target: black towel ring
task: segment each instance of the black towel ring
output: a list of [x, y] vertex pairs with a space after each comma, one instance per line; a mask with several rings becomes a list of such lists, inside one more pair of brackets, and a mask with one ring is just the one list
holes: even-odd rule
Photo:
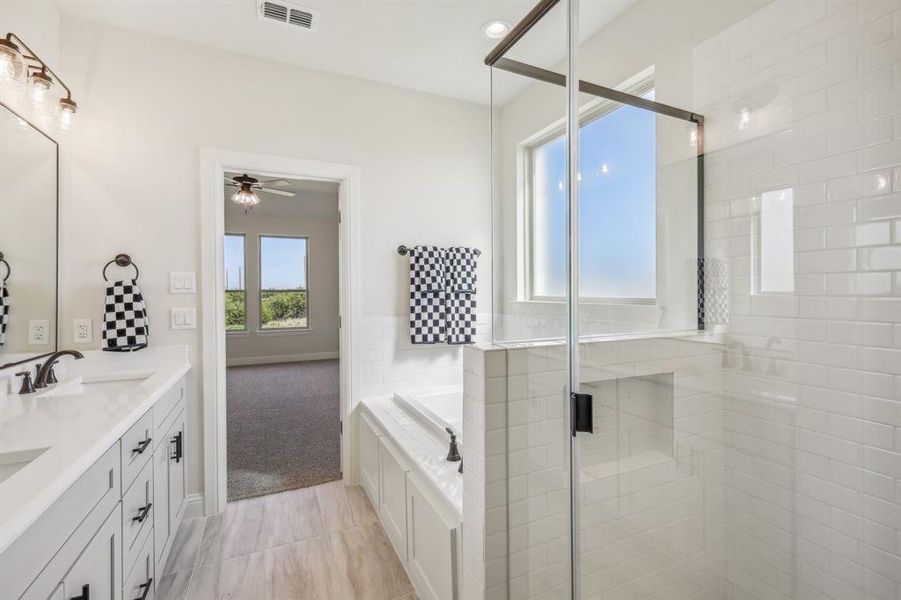
[[103, 277], [105, 281], [109, 281], [107, 277], [107, 271], [108, 267], [115, 263], [116, 266], [126, 268], [124, 267], [132, 266], [135, 271], [134, 281], [137, 281], [139, 274], [139, 269], [128, 254], [121, 253], [116, 255], [116, 257], [105, 265], [103, 269]]
[[11, 267], [5, 259], [4, 254], [0, 251], [0, 263], [6, 267], [6, 275], [2, 278], [2, 282], [6, 283], [11, 274]]

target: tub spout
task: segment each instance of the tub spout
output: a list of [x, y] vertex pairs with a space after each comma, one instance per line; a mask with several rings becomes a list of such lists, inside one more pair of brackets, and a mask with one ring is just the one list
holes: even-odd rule
[[452, 462], [461, 461], [462, 458], [459, 452], [456, 440], [456, 435], [450, 427], [446, 427], [445, 429], [450, 436], [450, 444], [448, 454], [446, 460]]

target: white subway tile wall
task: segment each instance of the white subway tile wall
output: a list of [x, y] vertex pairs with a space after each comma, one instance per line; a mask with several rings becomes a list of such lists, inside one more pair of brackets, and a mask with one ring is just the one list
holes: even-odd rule
[[[901, 267], [901, 2], [894, 0], [779, 0], [695, 48], [695, 110], [706, 115], [707, 205], [707, 254], [730, 262], [730, 322], [722, 378], [722, 439], [725, 455], [724, 598], [771, 600], [794, 598], [898, 600], [901, 594]], [[761, 247], [773, 242], [756, 220], [761, 194], [791, 188], [794, 195], [793, 249], [781, 257], [794, 271], [794, 290], [774, 295], [759, 294], [753, 282]]]
[[[463, 385], [463, 346], [443, 344], [425, 345], [415, 345], [410, 342], [408, 317], [364, 317], [358, 325], [362, 340], [357, 358], [360, 362], [360, 389], [362, 397], [378, 395], [391, 394], [400, 389], [413, 391]], [[491, 315], [479, 313], [476, 318], [476, 343], [487, 343], [491, 336]]]

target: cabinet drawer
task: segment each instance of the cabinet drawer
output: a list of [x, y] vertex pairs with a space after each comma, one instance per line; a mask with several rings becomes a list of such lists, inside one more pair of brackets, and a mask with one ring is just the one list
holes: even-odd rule
[[70, 598], [82, 596], [91, 600], [121, 600], [122, 573], [120, 568], [119, 555], [121, 551], [121, 518], [120, 507], [117, 506], [97, 532], [62, 580], [66, 596]]
[[148, 411], [121, 437], [122, 467], [122, 491], [128, 490], [131, 484], [148, 462], [152, 454], [153, 436], [153, 426], [152, 411]]
[[185, 392], [184, 379], [181, 379], [168, 391], [164, 393], [154, 406], [152, 410], [153, 414], [154, 432], [155, 437], [154, 448], [164, 441], [165, 434], [171, 426], [171, 418], [178, 415], [179, 411], [177, 409], [179, 403], [183, 401]]
[[3, 592], [3, 598], [18, 598], [30, 585], [40, 591], [35, 597], [46, 600], [61, 580], [66, 571], [120, 499], [120, 451], [118, 441], [102, 456], [20, 537], [0, 557], [0, 588]]
[[123, 586], [123, 600], [152, 600], [154, 596], [155, 583], [153, 541], [152, 536], [147, 536], [139, 553], [135, 563]]
[[[104, 506], [96, 506], [22, 596], [19, 600], [45, 600], [56, 597], [61, 588], [65, 599], [80, 595], [83, 585], [90, 585], [90, 600], [112, 599], [117, 600], [121, 598], [122, 573], [121, 568], [121, 507], [117, 500], [111, 512]], [[19, 597], [16, 593], [3, 596], [4, 600]], [[11, 590], [4, 589], [4, 594]]]
[[153, 466], [152, 462], [148, 462], [142, 470], [122, 500], [123, 508], [122, 530], [123, 534], [123, 573], [129, 573], [145, 539], [147, 538], [154, 521], [154, 514], [153, 495], [154, 489]]

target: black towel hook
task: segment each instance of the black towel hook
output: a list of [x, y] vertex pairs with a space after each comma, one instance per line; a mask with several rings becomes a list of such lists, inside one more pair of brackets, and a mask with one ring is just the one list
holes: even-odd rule
[[113, 264], [119, 267], [126, 268], [124, 267], [132, 266], [135, 271], [134, 281], [137, 281], [139, 274], [139, 270], [136, 264], [134, 263], [129, 255], [124, 253], [120, 253], [112, 260], [105, 264], [103, 271], [103, 277], [105, 281], [109, 281], [107, 277], [107, 268]]
[[11, 267], [5, 259], [4, 254], [0, 251], [0, 263], [6, 267], [6, 274], [1, 281], [5, 283], [11, 274]]

